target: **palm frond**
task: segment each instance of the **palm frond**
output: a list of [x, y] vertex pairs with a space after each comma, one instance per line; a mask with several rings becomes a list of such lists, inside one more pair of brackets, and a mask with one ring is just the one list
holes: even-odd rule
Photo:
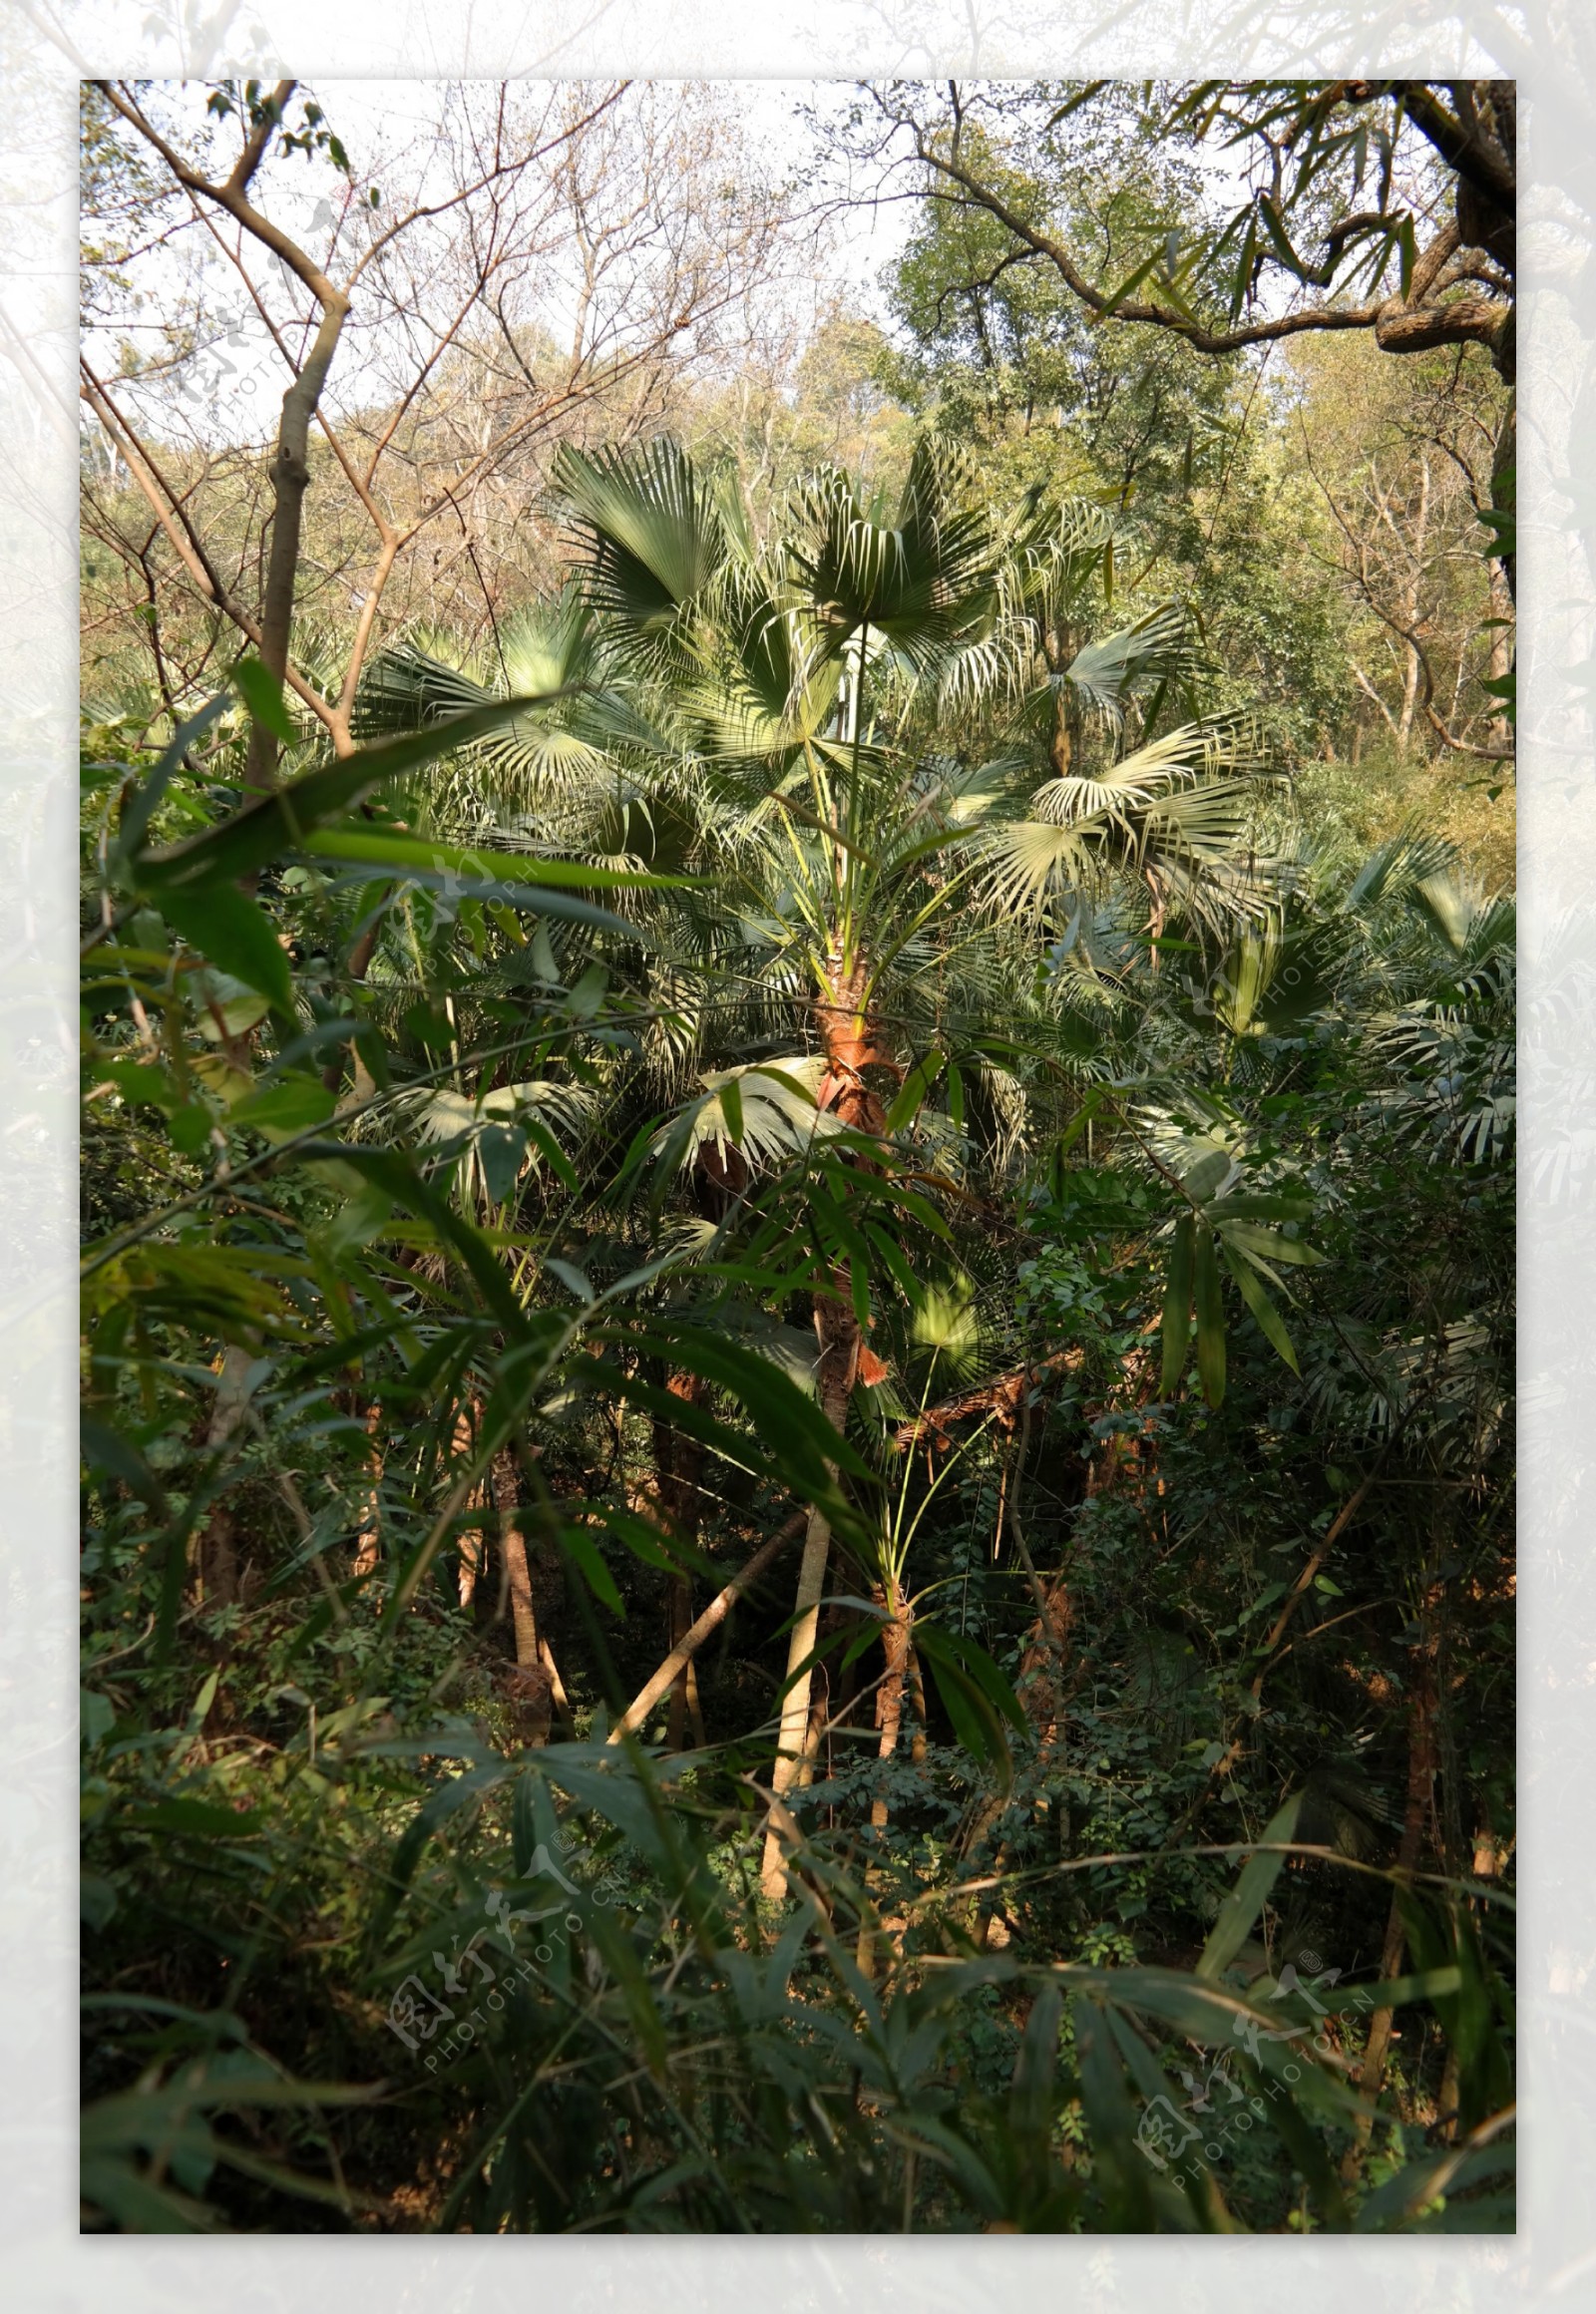
[[1097, 864], [1089, 846], [1074, 828], [1045, 822], [1021, 821], [1004, 824], [993, 831], [988, 847], [992, 863], [983, 891], [989, 908], [1019, 919], [1035, 919], [1049, 901], [1088, 886], [1095, 878]]
[[586, 1128], [596, 1107], [597, 1096], [589, 1087], [549, 1080], [537, 1079], [487, 1090], [475, 1097], [442, 1087], [430, 1087], [407, 1097], [399, 1107], [425, 1142], [440, 1143], [472, 1131], [485, 1121], [506, 1122], [528, 1113], [562, 1139], [576, 1140]]
[[1021, 502], [1005, 533], [1002, 568], [1004, 600], [1019, 614], [1044, 626], [1056, 625], [1077, 615], [1087, 592], [1101, 578], [1118, 526], [1113, 512], [1093, 502], [1079, 499], [1058, 500], [1035, 488]]
[[[702, 1075], [703, 1095], [655, 1136], [650, 1148], [658, 1155], [680, 1140], [679, 1166], [686, 1168], [708, 1149], [716, 1148], [723, 1163], [727, 1151], [735, 1150], [754, 1173], [800, 1155], [815, 1140], [844, 1130], [836, 1116], [815, 1106], [827, 1065], [824, 1054], [800, 1054], [768, 1059]], [[729, 1118], [726, 1088], [735, 1088], [738, 1123]]]
[[1191, 721], [1144, 743], [1093, 775], [1066, 775], [1044, 782], [1032, 795], [1030, 808], [1035, 817], [1068, 825], [1098, 818], [1117, 820], [1126, 825], [1177, 788], [1224, 777], [1239, 783], [1260, 777], [1268, 769], [1268, 756], [1253, 720], [1245, 715], [1222, 713]]
[[566, 508], [569, 544], [579, 567], [583, 602], [605, 620], [612, 639], [645, 664], [661, 664], [661, 654], [682, 641], [683, 616], [706, 595], [726, 555], [725, 531], [714, 488], [677, 444], [662, 438], [641, 447], [585, 452], [565, 444], [554, 461], [554, 486]]
[[1355, 877], [1342, 903], [1343, 914], [1357, 915], [1388, 899], [1400, 899], [1426, 879], [1452, 871], [1457, 859], [1455, 847], [1447, 840], [1428, 831], [1407, 827], [1376, 848]]
[[1166, 601], [1154, 607], [1128, 627], [1084, 644], [1056, 682], [1071, 687], [1086, 707], [1114, 723], [1122, 721], [1127, 698], [1141, 684], [1191, 680], [1203, 663], [1191, 638], [1187, 616], [1180, 604]]
[[947, 448], [925, 438], [917, 445], [899, 503], [890, 522], [878, 502], [865, 503], [847, 475], [828, 469], [794, 492], [786, 557], [791, 578], [805, 594], [830, 651], [838, 651], [864, 626], [885, 637], [918, 677], [935, 671], [958, 644], [972, 641], [997, 613], [998, 595], [996, 540], [983, 507], [958, 497], [963, 465]]

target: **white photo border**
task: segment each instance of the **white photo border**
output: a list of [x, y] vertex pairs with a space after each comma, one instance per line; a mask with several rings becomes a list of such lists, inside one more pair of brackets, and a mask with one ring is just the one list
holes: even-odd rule
[[[721, 0], [16, 0], [0, 14], [0, 743], [7, 1002], [0, 1051], [0, 1432], [7, 1570], [0, 1662], [5, 1773], [0, 1788], [0, 2292], [26, 2310], [189, 2309], [205, 2295], [266, 2312], [330, 2300], [349, 2314], [520, 2314], [529, 2290], [574, 2314], [656, 2304], [666, 2289], [710, 2310], [844, 2314], [866, 2296], [877, 2314], [954, 2314], [995, 2295], [1018, 2307], [1219, 2309], [1286, 2291], [1301, 2314], [1341, 2308], [1350, 2288], [1370, 2310], [1573, 2308], [1596, 2291], [1596, 1551], [1588, 1541], [1596, 1444], [1596, 828], [1591, 736], [1596, 650], [1596, 17], [1567, 0], [1496, 6], [1288, 0], [809, 0], [767, 13]], [[80, 2237], [75, 2180], [75, 1609], [74, 999], [77, 627], [77, 83], [80, 75], [373, 79], [635, 77], [735, 79], [1251, 73], [1322, 78], [1353, 72], [1469, 72], [1518, 80], [1521, 130], [1520, 514], [1522, 1111], [1520, 1214], [1523, 1610], [1520, 1621], [1523, 2142], [1528, 2154], [1517, 2237], [1324, 2238], [544, 2238], [521, 2246], [405, 2236]]]

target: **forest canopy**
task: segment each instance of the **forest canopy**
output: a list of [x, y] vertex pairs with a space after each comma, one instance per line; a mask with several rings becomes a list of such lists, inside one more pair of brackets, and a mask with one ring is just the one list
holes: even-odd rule
[[899, 85], [786, 98], [709, 84], [328, 86], [84, 84], [82, 437], [84, 2224], [126, 2231], [1484, 2231], [1512, 2226], [1514, 92], [1502, 83]]

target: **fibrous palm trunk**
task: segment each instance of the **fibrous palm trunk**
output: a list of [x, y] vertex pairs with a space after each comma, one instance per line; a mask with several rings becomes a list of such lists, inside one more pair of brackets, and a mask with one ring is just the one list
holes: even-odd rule
[[[886, 1667], [877, 1697], [878, 1760], [884, 1763], [894, 1758], [901, 1737], [904, 1701], [914, 1665], [907, 1604], [896, 1578], [890, 1575], [885, 1583], [876, 1585], [873, 1596], [884, 1617], [882, 1636]], [[872, 1975], [875, 1935], [868, 1915], [860, 1930], [857, 1952], [858, 1967], [867, 1978]], [[873, 1830], [884, 1833], [890, 1819], [890, 1804], [885, 1788], [878, 1788], [872, 1800], [870, 1820]]]
[[[884, 1614], [883, 1641], [886, 1669], [878, 1694], [877, 1721], [880, 1732], [878, 1758], [886, 1762], [895, 1755], [901, 1736], [905, 1694], [911, 1671], [910, 1627], [903, 1594], [895, 1578], [890, 1578], [886, 1584], [875, 1586], [874, 1599]], [[891, 1809], [885, 1791], [879, 1788], [871, 1805], [871, 1824], [878, 1829], [886, 1828]]]
[[[818, 1103], [851, 1129], [879, 1137], [886, 1119], [867, 1071], [895, 1067], [882, 1025], [867, 1003], [868, 971], [863, 959], [846, 965], [834, 957], [825, 976], [816, 1013], [828, 1064]], [[772, 1788], [779, 1801], [801, 1775], [809, 1747], [814, 1651], [831, 1541], [830, 1523], [818, 1508], [811, 1510], [800, 1567]], [[867, 1348], [847, 1280], [836, 1275], [830, 1292], [815, 1296], [814, 1320], [819, 1350], [817, 1377], [820, 1406], [839, 1435], [844, 1433], [854, 1383], [878, 1381], [886, 1369]], [[761, 1880], [764, 1896], [779, 1901], [785, 1886], [781, 1843], [773, 1822], [766, 1835]]]

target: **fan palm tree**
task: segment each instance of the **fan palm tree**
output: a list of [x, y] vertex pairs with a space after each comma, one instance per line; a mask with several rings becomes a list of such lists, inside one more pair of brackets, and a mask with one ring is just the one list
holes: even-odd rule
[[[1247, 725], [1197, 714], [1160, 733], [1166, 703], [1188, 697], [1200, 668], [1175, 606], [1158, 604], [1115, 634], [1084, 633], [1111, 550], [1112, 530], [1097, 512], [1049, 503], [1033, 493], [1007, 522], [984, 504], [973, 474], [947, 442], [922, 441], [895, 504], [868, 496], [846, 474], [826, 469], [799, 486], [762, 546], [729, 479], [705, 476], [677, 446], [562, 453], [557, 465], [574, 580], [557, 604], [534, 615], [522, 635], [559, 645], [559, 662], [538, 663], [539, 685], [582, 686], [505, 737], [468, 774], [491, 809], [520, 796], [524, 835], [594, 857], [589, 848], [609, 812], [657, 827], [668, 808], [682, 830], [676, 864], [714, 865], [714, 923], [675, 917], [690, 971], [722, 962], [732, 927], [746, 974], [778, 992], [824, 1062], [813, 1082], [814, 1115], [846, 1134], [855, 1166], [887, 1162], [889, 1134], [936, 1072], [923, 1067], [905, 1088], [909, 1057], [946, 1038], [951, 995], [972, 987], [1011, 1009], [1035, 984], [1038, 941], [1058, 940], [1127, 883], [1146, 888], [1155, 931], [1169, 914], [1224, 929], [1256, 902], [1257, 868], [1245, 848], [1249, 780], [1258, 767]], [[771, 1068], [793, 1089], [801, 1059], [764, 1060], [764, 1085], [707, 1077], [681, 1154], [714, 1170], [732, 1147], [744, 1164], [761, 1136], [796, 1143], [804, 1137], [787, 1094], [772, 1098]], [[840, 1433], [857, 1383], [879, 1377], [861, 1279], [841, 1274], [815, 1300], [820, 1404]], [[810, 1668], [830, 1546], [829, 1526], [817, 1510], [801, 1562], [776, 1769], [778, 1795], [798, 1773], [809, 1714]], [[492, 678], [413, 645], [377, 665], [371, 711], [394, 719], [454, 711], [527, 670]], [[773, 1840], [765, 1884], [780, 1893], [780, 1856]]]

